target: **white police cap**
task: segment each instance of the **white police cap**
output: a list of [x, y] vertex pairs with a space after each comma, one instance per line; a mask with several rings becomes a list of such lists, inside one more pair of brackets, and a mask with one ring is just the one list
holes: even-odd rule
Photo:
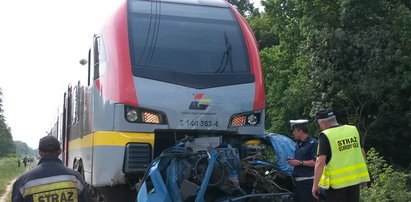
[[303, 125], [308, 124], [308, 120], [306, 119], [300, 119], [296, 120], [291, 120], [289, 121], [291, 125], [291, 128], [296, 128]]

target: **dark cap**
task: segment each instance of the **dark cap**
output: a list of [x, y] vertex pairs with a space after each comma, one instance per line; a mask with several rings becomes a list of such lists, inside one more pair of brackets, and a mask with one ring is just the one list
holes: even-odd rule
[[334, 116], [334, 114], [332, 110], [330, 109], [322, 109], [316, 113], [316, 119], [324, 119]]
[[39, 142], [39, 151], [43, 152], [50, 153], [56, 152], [60, 150], [60, 143], [56, 137], [52, 136], [46, 136], [42, 138], [41, 138]]
[[308, 125], [308, 120], [306, 119], [299, 119], [297, 120], [290, 120], [291, 127], [292, 129], [306, 127], [307, 123]]

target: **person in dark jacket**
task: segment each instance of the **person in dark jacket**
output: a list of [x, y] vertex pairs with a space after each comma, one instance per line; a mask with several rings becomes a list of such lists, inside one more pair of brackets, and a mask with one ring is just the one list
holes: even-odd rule
[[24, 167], [27, 167], [28, 160], [26, 155], [23, 159]]
[[85, 187], [85, 183], [80, 173], [68, 168], [64, 167], [61, 161], [58, 157], [61, 153], [60, 142], [53, 136], [45, 136], [39, 140], [39, 154], [41, 158], [38, 164], [38, 166], [20, 176], [13, 185], [12, 202], [39, 202], [70, 201], [87, 202], [91, 200], [90, 195]]
[[313, 185], [314, 165], [315, 165], [317, 145], [317, 140], [308, 135], [308, 120], [304, 119], [300, 119], [298, 120], [290, 120], [290, 122], [294, 137], [297, 140], [296, 147], [294, 158], [288, 158], [287, 161], [288, 164], [294, 167], [292, 175], [293, 175], [294, 193], [293, 202], [314, 202], [314, 198], [311, 193], [311, 189]]

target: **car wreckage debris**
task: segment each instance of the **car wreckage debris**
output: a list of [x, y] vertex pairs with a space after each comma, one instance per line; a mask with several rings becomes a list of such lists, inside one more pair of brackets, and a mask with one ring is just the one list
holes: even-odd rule
[[[291, 199], [291, 178], [287, 174], [283, 173], [276, 162], [275, 153], [270, 141], [263, 138], [262, 144], [256, 145], [236, 145], [235, 147], [226, 143], [221, 143], [217, 146], [212, 146], [205, 144], [207, 137], [197, 141], [202, 143], [195, 143], [195, 138], [187, 137], [174, 146], [167, 149], [158, 157], [152, 163], [143, 179], [138, 195], [138, 201], [141, 202], [158, 200], [163, 201], [194, 201], [198, 202], [203, 201], [252, 201], [257, 198], [261, 201], [276, 201], [274, 200], [286, 201]], [[209, 141], [215, 143], [216, 138]]]

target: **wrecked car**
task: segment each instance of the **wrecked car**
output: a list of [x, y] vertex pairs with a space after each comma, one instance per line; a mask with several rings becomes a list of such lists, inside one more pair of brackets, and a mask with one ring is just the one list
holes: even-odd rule
[[292, 182], [291, 177], [292, 167], [286, 163], [286, 158], [294, 156], [294, 142], [285, 136], [272, 133], [267, 133], [261, 136], [211, 136], [197, 137], [187, 136], [179, 141], [179, 143], [163, 151], [150, 165], [141, 182], [137, 198], [137, 202], [160, 201], [170, 201], [185, 202], [192, 201], [199, 202], [205, 201], [209, 202], [220, 201], [269, 201], [292, 201]]

